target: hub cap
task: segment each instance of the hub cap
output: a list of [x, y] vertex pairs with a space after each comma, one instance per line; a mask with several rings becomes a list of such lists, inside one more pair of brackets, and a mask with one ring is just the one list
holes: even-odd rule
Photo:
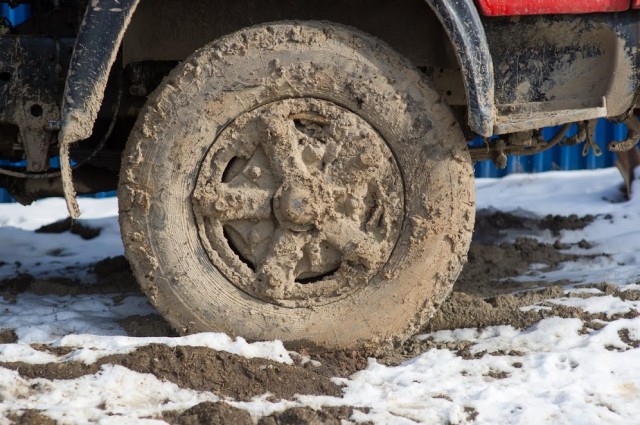
[[263, 106], [240, 116], [220, 133], [207, 155], [199, 173], [193, 197], [193, 206], [201, 240], [212, 263], [235, 285], [247, 293], [264, 301], [288, 307], [318, 305], [335, 301], [365, 285], [386, 264], [399, 236], [404, 206], [402, 182], [399, 170], [391, 152], [378, 133], [359, 116], [330, 102], [316, 99], [288, 99]]

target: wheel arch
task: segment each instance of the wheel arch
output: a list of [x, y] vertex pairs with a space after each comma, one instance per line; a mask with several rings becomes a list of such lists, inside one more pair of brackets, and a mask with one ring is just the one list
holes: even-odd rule
[[484, 28], [476, 7], [471, 0], [426, 0], [442, 24], [447, 33], [456, 53], [461, 69], [466, 92], [468, 111], [468, 126], [477, 133], [484, 136], [492, 136], [495, 118], [494, 99], [494, 80], [493, 63]]
[[[248, 16], [250, 22], [260, 20], [262, 11], [250, 0], [239, 2], [227, 0], [154, 1], [140, 0], [103, 0], [96, 4], [92, 3], [87, 6], [84, 21], [79, 33], [66, 84], [62, 110], [60, 139], [63, 144], [73, 143], [89, 137], [104, 93], [107, 78], [121, 44], [124, 44], [125, 63], [142, 59], [135, 47], [144, 46], [152, 57], [159, 50], [178, 52], [176, 59], [183, 59], [193, 50], [191, 46], [173, 44], [172, 49], [165, 49], [162, 40], [154, 40], [155, 50], [144, 45], [140, 32], [150, 13], [171, 18], [170, 23], [183, 22], [179, 30], [197, 33], [206, 21], [194, 19], [193, 12], [198, 13], [200, 8], [214, 4], [217, 13], [227, 12], [231, 17], [229, 21], [241, 21], [238, 17], [239, 11]], [[372, 32], [406, 55], [413, 57], [415, 63], [434, 60], [437, 55], [454, 54], [458, 62], [460, 77], [464, 84], [469, 128], [484, 136], [492, 134], [495, 116], [493, 99], [494, 87], [492, 63], [483, 27], [475, 5], [471, 0], [425, 0], [428, 7], [416, 12], [410, 8], [417, 8], [423, 0], [415, 0], [394, 6], [393, 17], [410, 20], [408, 28], [373, 31], [369, 27], [386, 27], [375, 20], [380, 18], [373, 9], [385, 6], [386, 2], [374, 0], [361, 0], [353, 7], [343, 7], [342, 17], [336, 14], [322, 15], [311, 7], [306, 8], [295, 6], [291, 0], [279, 1], [285, 6], [280, 8], [283, 19], [299, 19], [297, 12], [304, 19], [329, 19], [333, 16], [365, 31]], [[420, 33], [415, 27], [428, 27], [425, 33], [429, 35], [413, 43], [406, 40]], [[357, 9], [370, 17], [357, 21], [348, 14]], [[162, 22], [153, 19], [153, 25], [162, 29]], [[446, 39], [434, 35], [439, 31], [446, 35]], [[441, 28], [433, 29], [435, 20], [441, 24]], [[252, 18], [251, 13], [257, 14], [257, 18]], [[229, 6], [240, 3], [241, 7]], [[437, 45], [448, 42], [447, 46]], [[429, 17], [426, 8], [432, 13]]]
[[[436, 87], [443, 93], [446, 101], [456, 106], [467, 106], [467, 126], [476, 133], [486, 136], [492, 135], [495, 121], [494, 102], [494, 77], [492, 60], [482, 22], [473, 0], [409, 0], [402, 2], [390, 2], [382, 0], [358, 0], [347, 2], [340, 0], [307, 0], [303, 5], [293, 0], [272, 0], [266, 4], [248, 0], [142, 0], [124, 41], [124, 61], [129, 63], [147, 60], [181, 60], [214, 39], [245, 27], [267, 22], [283, 20], [325, 20], [351, 26], [380, 38], [420, 67], [451, 70], [456, 73], [444, 87]], [[447, 91], [456, 91], [463, 86], [464, 90], [456, 100], [447, 98]]]

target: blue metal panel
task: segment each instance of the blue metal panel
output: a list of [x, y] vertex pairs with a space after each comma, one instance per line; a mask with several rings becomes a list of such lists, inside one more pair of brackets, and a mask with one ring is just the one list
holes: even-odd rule
[[0, 2], [0, 16], [7, 19], [12, 26], [15, 27], [20, 25], [25, 22], [30, 18], [31, 14], [31, 6], [28, 4], [23, 4], [17, 5], [13, 8], [9, 6], [8, 2]]
[[[625, 140], [627, 135], [627, 129], [625, 125], [612, 123], [603, 119], [598, 122], [595, 135], [596, 143], [603, 149], [603, 154], [597, 158], [591, 150], [586, 157], [582, 156], [583, 145], [571, 146], [558, 146], [535, 155], [527, 156], [509, 156], [506, 169], [502, 170], [497, 169], [490, 160], [476, 163], [475, 168], [475, 177], [501, 177], [509, 174], [520, 173], [535, 173], [554, 170], [570, 170], [603, 168], [613, 166], [616, 160], [615, 154], [606, 150], [608, 142]], [[549, 140], [559, 131], [560, 127], [544, 128], [542, 134], [545, 140]], [[574, 125], [566, 135], [575, 135], [578, 127]], [[477, 146], [482, 144], [482, 139], [477, 139], [472, 142]]]

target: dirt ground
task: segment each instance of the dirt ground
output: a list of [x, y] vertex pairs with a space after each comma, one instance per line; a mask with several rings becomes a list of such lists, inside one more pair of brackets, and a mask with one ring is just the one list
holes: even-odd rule
[[[544, 309], [521, 311], [521, 307], [564, 295], [562, 286], [569, 282], [543, 282], [517, 283], [510, 278], [527, 273], [534, 263], [538, 270], [554, 270], [562, 261], [575, 260], [578, 256], [562, 253], [571, 246], [559, 243], [549, 244], [539, 242], [531, 236], [547, 231], [557, 236], [562, 229], [580, 229], [592, 222], [595, 217], [524, 217], [492, 211], [480, 211], [477, 216], [476, 231], [467, 264], [451, 295], [436, 315], [424, 328], [424, 332], [461, 328], [481, 328], [493, 325], [510, 325], [523, 329], [548, 316], [578, 317], [584, 320], [586, 329], [598, 329], [618, 316], [590, 315], [579, 309], [549, 304]], [[128, 354], [108, 356], [91, 365], [75, 362], [35, 365], [21, 362], [0, 364], [29, 378], [68, 379], [95, 373], [105, 364], [120, 365], [141, 373], [149, 373], [185, 388], [210, 391], [222, 397], [243, 401], [270, 391], [273, 399], [291, 399], [296, 394], [340, 396], [340, 389], [330, 378], [348, 376], [367, 366], [367, 353], [352, 351], [293, 356], [297, 364], [286, 365], [263, 359], [250, 359], [201, 347], [170, 347], [152, 343]], [[0, 295], [10, 301], [23, 292], [45, 295], [113, 294], [116, 299], [139, 291], [126, 260], [121, 257], [104, 260], [94, 266], [98, 284], [89, 286], [63, 279], [43, 281], [24, 274], [0, 282]], [[249, 414], [227, 404], [206, 402], [195, 406], [187, 411], [166, 413], [162, 419], [173, 424], [201, 424], [220, 423], [251, 424]], [[307, 408], [295, 408], [260, 419], [260, 424], [338, 424], [352, 415], [353, 407], [345, 406], [317, 411]], [[379, 357], [377, 361], [387, 364], [396, 364], [433, 348], [448, 348], [465, 358], [481, 356], [487, 353], [471, 353], [465, 341], [447, 344], [437, 343], [432, 339], [420, 340], [414, 337], [403, 345]], [[130, 336], [176, 336], [174, 332], [160, 316], [131, 316], [120, 323]], [[27, 411], [20, 417], [9, 418], [18, 424], [36, 424], [51, 423], [37, 411]], [[640, 291], [618, 292], [614, 286], [603, 284], [598, 286], [604, 293], [635, 300], [640, 299]], [[12, 329], [1, 329], [0, 343], [15, 342], [16, 336]], [[37, 344], [36, 349], [62, 354], [58, 348]], [[577, 245], [583, 248], [591, 247], [589, 241], [580, 241]], [[317, 362], [303, 361], [306, 355]], [[510, 353], [488, 353], [495, 355]]]

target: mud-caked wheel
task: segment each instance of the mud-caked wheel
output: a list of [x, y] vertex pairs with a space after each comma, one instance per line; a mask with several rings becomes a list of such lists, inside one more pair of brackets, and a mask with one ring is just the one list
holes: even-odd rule
[[175, 69], [149, 100], [130, 137], [123, 159], [119, 192], [121, 228], [127, 256], [140, 283], [158, 310], [181, 332], [220, 331], [254, 340], [281, 339], [293, 347], [334, 348], [373, 346], [402, 341], [421, 326], [447, 296], [465, 261], [473, 226], [474, 196], [472, 169], [464, 138], [452, 114], [409, 62], [376, 39], [353, 29], [325, 23], [284, 22], [248, 28], [209, 44]]

